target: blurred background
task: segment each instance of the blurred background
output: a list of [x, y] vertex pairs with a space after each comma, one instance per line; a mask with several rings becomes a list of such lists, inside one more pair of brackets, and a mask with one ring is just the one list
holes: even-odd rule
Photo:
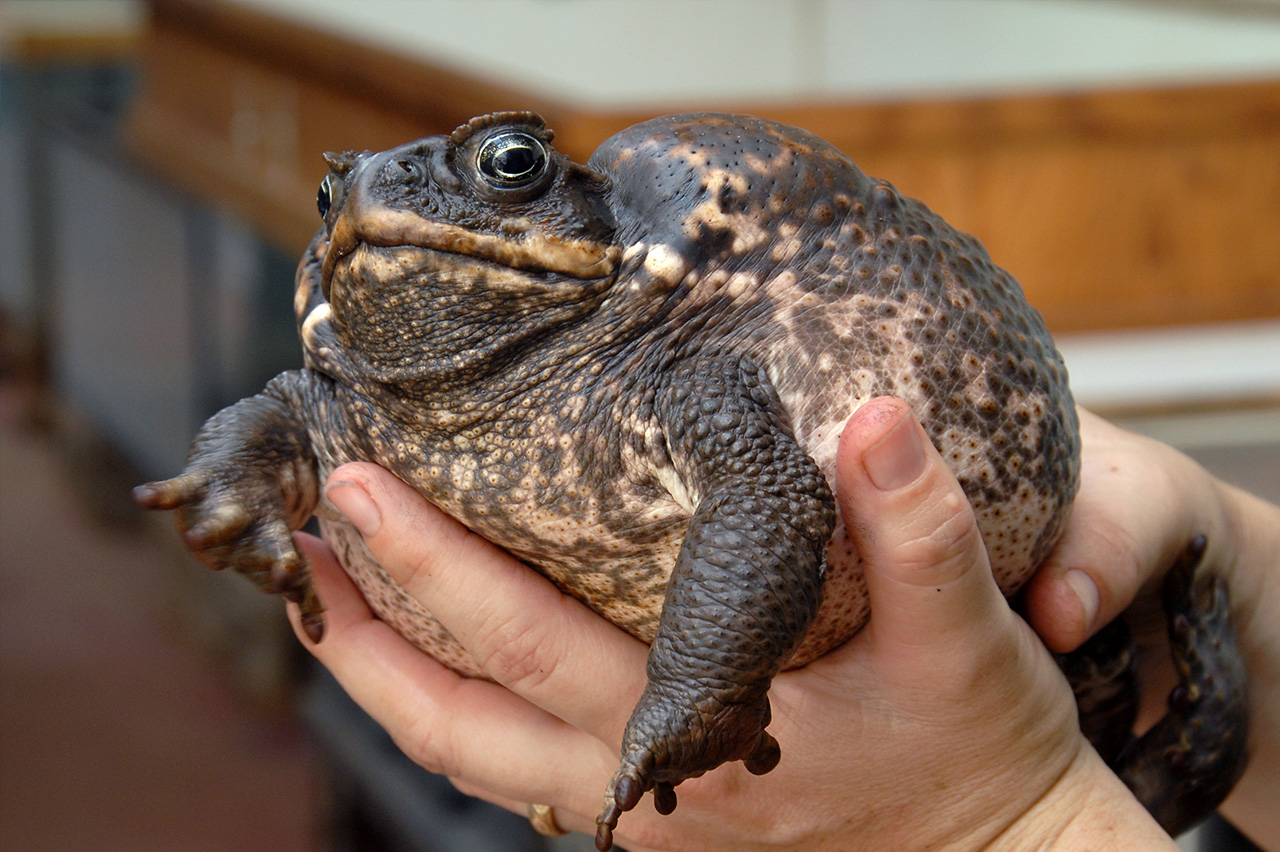
[[[693, 108], [753, 112], [809, 128], [985, 242], [995, 260], [1017, 276], [1061, 343], [1081, 402], [1186, 450], [1221, 477], [1280, 501], [1280, 0], [361, 0], [3, 0], [0, 4], [0, 577], [0, 850], [521, 850], [590, 848], [583, 837], [544, 842], [522, 820], [469, 801], [407, 762], [298, 650], [276, 601], [201, 568], [182, 551], [167, 519], [141, 516], [126, 498], [131, 484], [176, 473], [202, 420], [301, 361], [291, 312], [293, 266], [318, 222], [314, 200], [326, 150], [378, 149], [451, 128], [491, 109], [537, 109], [549, 120], [561, 149], [581, 159], [612, 132], [649, 116]], [[1185, 848], [1248, 849], [1217, 827]]]

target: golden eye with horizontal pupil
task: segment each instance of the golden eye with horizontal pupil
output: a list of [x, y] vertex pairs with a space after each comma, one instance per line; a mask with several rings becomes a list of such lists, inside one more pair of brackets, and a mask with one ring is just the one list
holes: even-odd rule
[[537, 180], [545, 171], [547, 163], [547, 152], [542, 143], [532, 135], [519, 131], [506, 131], [494, 134], [481, 145], [477, 157], [477, 168], [487, 182], [496, 187], [509, 188], [526, 186]]
[[338, 179], [331, 173], [322, 180], [317, 197], [317, 207], [322, 219], [327, 219], [329, 212], [341, 202], [341, 195], [343, 186], [342, 181]]

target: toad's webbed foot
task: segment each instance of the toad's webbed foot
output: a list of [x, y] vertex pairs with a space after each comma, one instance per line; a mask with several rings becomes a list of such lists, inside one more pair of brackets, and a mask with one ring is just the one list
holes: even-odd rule
[[1169, 639], [1180, 682], [1169, 694], [1167, 713], [1149, 731], [1129, 745], [1116, 761], [1114, 769], [1171, 836], [1181, 833], [1210, 815], [1231, 791], [1247, 765], [1248, 710], [1247, 677], [1230, 616], [1228, 591], [1221, 577], [1195, 574], [1205, 550], [1205, 538], [1197, 535], [1164, 581], [1163, 604], [1169, 619]]
[[1229, 613], [1228, 591], [1222, 578], [1194, 574], [1206, 548], [1204, 536], [1194, 538], [1165, 579], [1163, 605], [1169, 620], [1171, 651], [1180, 681], [1169, 696], [1167, 713], [1143, 737], [1133, 738], [1131, 731], [1136, 713], [1135, 651], [1126, 624], [1119, 618], [1060, 661], [1075, 691], [1081, 714], [1081, 727], [1095, 747], [1166, 831], [1175, 836], [1208, 817], [1228, 794], [1245, 769], [1248, 719], [1247, 680]]
[[652, 789], [657, 812], [670, 815], [677, 805], [675, 786], [732, 760], [741, 760], [752, 774], [766, 774], [778, 764], [781, 753], [776, 740], [764, 730], [771, 718], [767, 695], [761, 691], [755, 699], [738, 703], [703, 702], [694, 710], [690, 696], [667, 695], [651, 686], [646, 691], [627, 725], [621, 763], [607, 788], [604, 808], [597, 819], [596, 848], [603, 851], [612, 847], [612, 833], [621, 814], [636, 807], [645, 792]]

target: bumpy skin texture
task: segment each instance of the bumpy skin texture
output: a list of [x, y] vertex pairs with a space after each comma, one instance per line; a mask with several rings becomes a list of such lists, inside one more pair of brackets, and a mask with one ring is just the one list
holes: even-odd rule
[[386, 466], [469, 527], [525, 560], [610, 620], [651, 645], [648, 686], [625, 733], [620, 767], [607, 793], [598, 843], [606, 848], [617, 817], [651, 788], [661, 811], [675, 807], [674, 785], [733, 759], [763, 773], [778, 761], [778, 746], [767, 733], [769, 683], [778, 670], [809, 661], [856, 633], [869, 615], [857, 557], [836, 517], [830, 484], [840, 427], [861, 403], [887, 393], [909, 402], [973, 502], [1000, 588], [1013, 594], [1051, 548], [1067, 518], [1079, 471], [1077, 423], [1063, 365], [1039, 316], [976, 240], [952, 229], [922, 204], [863, 174], [839, 150], [803, 131], [744, 116], [677, 115], [636, 125], [605, 142], [585, 167], [556, 154], [540, 118], [524, 112], [477, 118], [448, 137], [431, 137], [382, 153], [332, 155], [320, 205], [325, 221], [298, 269], [296, 304], [307, 369], [278, 377], [263, 393], [215, 416], [200, 433], [183, 476], [139, 490], [144, 505], [178, 509], [188, 542], [207, 562], [234, 567], [301, 602], [308, 628], [318, 637], [322, 613], [287, 534], [314, 511], [343, 563], [381, 619], [461, 673], [482, 674], [463, 649], [371, 559], [358, 536], [323, 500], [316, 485], [341, 463], [362, 458]]

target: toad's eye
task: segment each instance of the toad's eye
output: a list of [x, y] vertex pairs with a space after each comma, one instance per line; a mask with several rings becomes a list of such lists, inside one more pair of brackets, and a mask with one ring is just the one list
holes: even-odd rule
[[513, 188], [526, 186], [537, 180], [546, 170], [548, 158], [546, 149], [538, 139], [528, 133], [520, 131], [503, 131], [495, 134], [484, 141], [479, 150], [476, 163], [480, 173], [491, 185], [501, 188]]
[[336, 179], [332, 172], [324, 178], [320, 185], [317, 197], [317, 207], [322, 219], [327, 219], [330, 211], [341, 203], [343, 184], [341, 179]]

